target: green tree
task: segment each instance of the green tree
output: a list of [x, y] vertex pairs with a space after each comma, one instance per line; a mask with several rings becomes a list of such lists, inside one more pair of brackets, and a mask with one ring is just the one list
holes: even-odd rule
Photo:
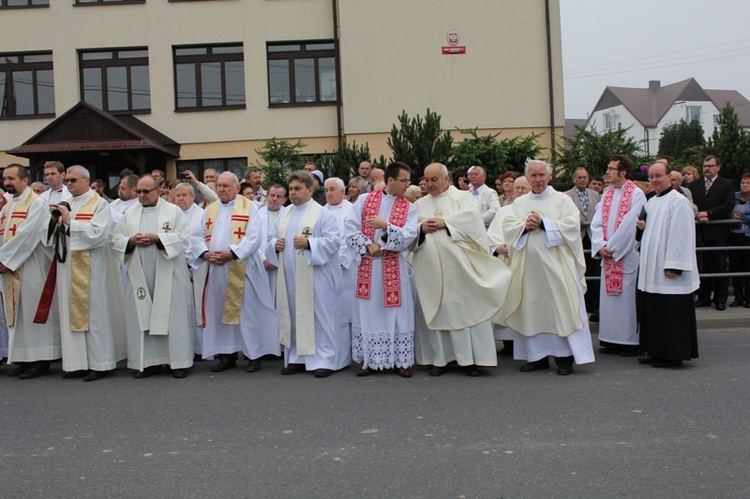
[[703, 128], [697, 120], [691, 120], [689, 121], [681, 120], [677, 123], [667, 125], [663, 128], [659, 142], [658, 156], [667, 158], [676, 163], [682, 164], [685, 154], [691, 154], [694, 148], [701, 148], [705, 145], [704, 132]]
[[732, 106], [728, 102], [719, 115], [717, 126], [708, 141], [705, 152], [718, 157], [722, 166], [721, 175], [736, 180], [750, 167], [750, 140], [747, 132], [740, 126], [738, 118]]
[[489, 182], [496, 177], [500, 172], [504, 171], [507, 157], [507, 153], [500, 143], [497, 139], [501, 132], [484, 136], [479, 136], [477, 132], [477, 128], [466, 130], [460, 130], [461, 134], [471, 136], [453, 146], [452, 153], [452, 158], [448, 164], [449, 170], [453, 173], [460, 171], [464, 171], [469, 167], [474, 165], [483, 167], [487, 173], [487, 178]]
[[545, 148], [538, 143], [538, 138], [544, 134], [537, 134], [533, 133], [527, 137], [518, 136], [511, 138], [506, 138], [501, 141], [501, 146], [506, 152], [506, 163], [504, 171], [514, 171], [523, 172], [527, 159], [537, 159]]
[[266, 141], [263, 147], [255, 151], [261, 159], [253, 165], [259, 168], [263, 174], [263, 187], [267, 189], [271, 185], [277, 184], [286, 185], [286, 176], [290, 171], [301, 169], [304, 165], [305, 159], [302, 155], [302, 149], [307, 145], [298, 140], [295, 144], [285, 140], [278, 140], [274, 137], [273, 139]]
[[639, 145], [635, 140], [627, 136], [627, 129], [619, 128], [600, 134], [591, 126], [585, 127], [576, 127], [578, 134], [574, 137], [565, 137], [562, 144], [557, 143], [558, 153], [554, 160], [555, 172], [555, 183], [562, 184], [570, 182], [574, 170], [579, 167], [585, 167], [591, 175], [597, 174], [601, 176], [605, 173], [610, 157], [615, 154], [628, 154], [636, 165], [649, 159], [642, 156]]
[[440, 116], [428, 108], [424, 120], [419, 115], [410, 119], [405, 110], [398, 118], [398, 127], [394, 123], [387, 144], [393, 152], [393, 161], [402, 161], [411, 167], [414, 172], [421, 172], [430, 163], [439, 162], [447, 165], [450, 160], [453, 140], [450, 133], [441, 131]]
[[346, 183], [355, 174], [359, 165], [363, 161], [370, 161], [370, 152], [368, 144], [358, 145], [354, 140], [350, 146], [345, 140], [342, 140], [337, 150], [330, 153], [327, 150], [320, 159], [320, 169], [324, 172], [325, 178], [334, 177], [340, 178]]

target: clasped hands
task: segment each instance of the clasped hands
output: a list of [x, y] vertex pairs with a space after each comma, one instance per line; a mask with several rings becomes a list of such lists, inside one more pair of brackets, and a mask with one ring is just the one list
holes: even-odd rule
[[445, 229], [446, 225], [444, 220], [440, 218], [431, 218], [422, 223], [421, 227], [423, 232], [428, 233], [433, 233], [441, 229]]
[[234, 259], [234, 256], [231, 251], [223, 250], [216, 250], [203, 253], [202, 257], [208, 262], [212, 264], [218, 265], [222, 265]]
[[[309, 241], [307, 237], [298, 235], [293, 237], [293, 245], [295, 249], [302, 250], [307, 249]], [[275, 245], [276, 252], [282, 252], [285, 247], [285, 238], [278, 238]]]
[[139, 232], [132, 236], [129, 240], [130, 244], [137, 247], [144, 246], [149, 246], [158, 242], [158, 238], [157, 234], [153, 233], [148, 233], [144, 234]]
[[532, 210], [527, 217], [525, 221], [524, 226], [527, 231], [532, 231], [537, 229], [541, 226], [542, 218], [540, 214]]

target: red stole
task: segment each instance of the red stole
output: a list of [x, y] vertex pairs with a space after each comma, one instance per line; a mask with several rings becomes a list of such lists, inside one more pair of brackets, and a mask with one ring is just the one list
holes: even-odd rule
[[[622, 292], [623, 282], [623, 264], [611, 258], [604, 260], [604, 275], [606, 291], [607, 295], [617, 295]], [[622, 189], [622, 193], [615, 222], [615, 231], [618, 229], [624, 217], [630, 209], [632, 195], [637, 187], [632, 181], [628, 180]], [[604, 195], [602, 202], [602, 216], [603, 236], [605, 241], [609, 241], [608, 226], [610, 211], [614, 196], [614, 189], [610, 189]]]
[[[399, 251], [382, 250], [382, 257], [384, 300], [385, 307], [400, 307], [402, 302], [401, 297]], [[368, 239], [373, 240], [375, 231], [374, 227], [363, 222], [378, 215], [383, 196], [383, 189], [372, 193], [368, 194], [364, 204], [362, 215], [362, 232]], [[359, 265], [357, 279], [357, 298], [370, 299], [373, 257], [365, 255]], [[401, 195], [396, 198], [390, 214], [389, 224], [399, 227], [403, 227], [406, 221], [410, 203]]]

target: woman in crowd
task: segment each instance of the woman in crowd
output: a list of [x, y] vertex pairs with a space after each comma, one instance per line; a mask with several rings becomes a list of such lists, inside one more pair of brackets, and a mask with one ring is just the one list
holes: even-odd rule
[[364, 180], [361, 177], [357, 176], [351, 179], [348, 184], [348, 189], [347, 191], [348, 199], [353, 205], [357, 200], [361, 193], [366, 193], [366, 185]]
[[498, 193], [499, 201], [501, 206], [506, 206], [512, 203], [514, 196], [514, 180], [519, 177], [519, 173], [512, 171], [508, 171], [498, 177], [495, 182], [496, 189]]
[[[735, 193], [735, 205], [730, 216], [733, 219], [742, 221], [744, 223], [730, 226], [729, 244], [733, 246], [737, 246], [747, 248], [743, 251], [737, 250], [729, 251], [729, 272], [750, 272], [750, 202], [750, 173], [745, 173], [741, 176], [740, 191]], [[750, 309], [750, 277], [737, 276], [732, 278], [735, 298], [730, 307], [743, 306]]]
[[682, 169], [683, 181], [683, 186], [686, 187], [690, 184], [701, 177], [696, 167], [689, 165]]
[[421, 188], [417, 185], [410, 185], [404, 193], [404, 196], [409, 202], [414, 203], [422, 197]]
[[240, 185], [240, 194], [250, 200], [254, 200], [254, 194], [252, 186], [248, 183], [243, 181]]

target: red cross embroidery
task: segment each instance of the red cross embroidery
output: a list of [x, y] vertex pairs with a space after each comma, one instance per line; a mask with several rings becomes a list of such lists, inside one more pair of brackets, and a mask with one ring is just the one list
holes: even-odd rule
[[211, 225], [213, 225], [213, 223], [210, 218], [206, 222], [206, 230], [209, 230]]
[[12, 231], [13, 236], [15, 236], [17, 229], [17, 227], [15, 223], [9, 230], [11, 233]]
[[236, 231], [232, 234], [237, 235], [238, 239], [240, 239], [241, 240], [246, 233], [247, 232], [242, 231], [242, 229], [238, 227], [237, 231]]
[[0, 219], [0, 225], [4, 225], [4, 223], [6, 219], [6, 215], [7, 214], [3, 213], [1, 218]]

